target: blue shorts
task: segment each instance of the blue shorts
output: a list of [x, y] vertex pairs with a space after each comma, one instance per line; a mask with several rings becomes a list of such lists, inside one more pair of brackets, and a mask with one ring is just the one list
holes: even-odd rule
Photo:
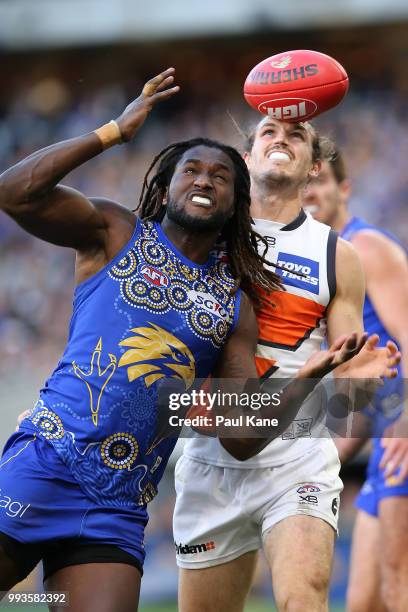
[[114, 547], [123, 551], [125, 556], [135, 561], [134, 565], [141, 569], [145, 558], [144, 543], [144, 530], [148, 520], [146, 506], [135, 509], [124, 509], [98, 505], [87, 497], [50, 444], [41, 437], [25, 432], [19, 432], [12, 435], [7, 443], [0, 461], [0, 533], [22, 544], [45, 551], [39, 558], [45, 557], [49, 544], [75, 542], [79, 546], [91, 546]]
[[373, 442], [374, 447], [369, 462], [367, 470], [367, 478], [356, 500], [356, 507], [373, 516], [377, 517], [379, 513], [379, 504], [382, 499], [390, 497], [408, 496], [408, 477], [401, 484], [393, 485], [393, 477], [385, 478], [384, 474], [384, 470], [379, 467], [382, 456], [385, 449], [381, 445], [381, 439], [375, 438]]

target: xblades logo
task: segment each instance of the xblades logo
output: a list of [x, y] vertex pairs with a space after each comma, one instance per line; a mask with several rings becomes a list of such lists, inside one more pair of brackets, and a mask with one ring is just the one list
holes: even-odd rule
[[337, 498], [334, 498], [332, 502], [332, 511], [334, 515], [335, 517], [338, 511], [338, 502]]
[[176, 554], [180, 555], [181, 554], [194, 554], [206, 552], [215, 549], [215, 542], [211, 541], [204, 544], [186, 545], [174, 543], [176, 550]]
[[310, 495], [302, 496], [304, 495], [299, 495], [299, 503], [305, 503], [314, 504], [318, 504], [318, 500], [316, 496], [314, 495]]

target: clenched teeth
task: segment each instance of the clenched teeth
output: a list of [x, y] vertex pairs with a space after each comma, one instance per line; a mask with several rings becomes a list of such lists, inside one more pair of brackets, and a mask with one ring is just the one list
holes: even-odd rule
[[209, 205], [208, 206], [212, 204], [212, 201], [208, 198], [196, 195], [192, 197], [192, 201], [200, 204], [207, 205]]
[[287, 153], [280, 151], [273, 151], [268, 155], [268, 159], [284, 161], [290, 161], [290, 157]]

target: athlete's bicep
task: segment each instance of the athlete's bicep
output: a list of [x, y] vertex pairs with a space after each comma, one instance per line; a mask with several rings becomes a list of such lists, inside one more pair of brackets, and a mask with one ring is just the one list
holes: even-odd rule
[[328, 339], [330, 345], [335, 339], [342, 335], [349, 334], [353, 332], [362, 333], [364, 328], [363, 323], [363, 310], [365, 290], [365, 283], [363, 271], [359, 256], [351, 244], [339, 238], [336, 253], [336, 294], [327, 311]]
[[5, 211], [22, 227], [31, 234], [48, 242], [61, 246], [69, 247], [79, 250], [91, 249], [103, 244], [107, 226], [106, 219], [102, 209], [77, 190], [62, 185], [58, 185], [44, 196], [31, 201], [24, 202]]
[[246, 295], [242, 294], [239, 317], [236, 328], [230, 336], [225, 345], [217, 364], [214, 374], [216, 378], [231, 379], [240, 379], [244, 380], [258, 377], [255, 364], [255, 354], [256, 350], [258, 329], [255, 314], [252, 304]]
[[377, 232], [368, 231], [357, 234], [353, 240], [353, 244], [357, 250], [361, 259], [366, 277], [367, 293], [379, 317], [391, 336], [403, 343], [408, 334], [407, 329], [408, 295], [408, 259], [402, 248], [385, 236]]

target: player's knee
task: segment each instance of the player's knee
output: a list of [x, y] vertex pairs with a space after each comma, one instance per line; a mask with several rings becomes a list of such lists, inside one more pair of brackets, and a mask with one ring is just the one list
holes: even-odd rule
[[316, 575], [299, 585], [295, 579], [286, 592], [281, 592], [280, 596], [276, 598], [276, 601], [279, 612], [310, 612], [318, 610], [323, 610], [327, 609], [329, 581], [326, 577]]

